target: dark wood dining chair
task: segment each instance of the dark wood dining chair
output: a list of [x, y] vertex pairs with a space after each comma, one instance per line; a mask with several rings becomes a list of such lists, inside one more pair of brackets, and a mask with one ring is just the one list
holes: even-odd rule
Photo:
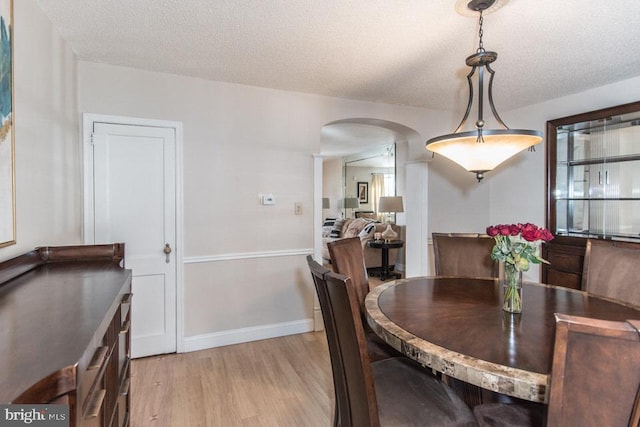
[[435, 274], [439, 276], [484, 277], [497, 278], [499, 272], [497, 263], [491, 259], [491, 252], [495, 242], [493, 238], [487, 235], [472, 233], [439, 233], [433, 232], [432, 239], [434, 252]]
[[632, 426], [637, 427], [640, 420], [639, 396], [640, 388], [640, 320], [632, 320], [625, 322], [616, 322], [558, 314], [556, 318], [557, 326], [552, 369], [547, 422], [549, 426], [563, 426], [570, 422], [574, 425], [613, 426]]
[[[432, 238], [434, 253], [435, 275], [440, 276], [483, 277], [497, 278], [499, 273], [498, 264], [491, 259], [491, 253], [495, 240], [487, 235], [476, 233], [441, 233], [433, 232]], [[444, 379], [466, 403], [472, 406], [484, 402], [496, 401], [504, 398], [497, 394], [451, 377], [443, 376]]]
[[[560, 314], [556, 314], [556, 330], [546, 422], [546, 426], [611, 426], [638, 427], [640, 419], [640, 320], [630, 320], [625, 323]], [[475, 406], [474, 413], [481, 426], [519, 426], [542, 425], [541, 413], [531, 406], [492, 404]]]
[[635, 307], [640, 308], [640, 244], [636, 243], [607, 240], [597, 240], [589, 239], [586, 246], [582, 282], [582, 289], [595, 296], [609, 298]]
[[[333, 377], [335, 406], [334, 409], [334, 426], [340, 426], [344, 425], [341, 418], [341, 414], [346, 410], [347, 403], [344, 399], [347, 394], [346, 384], [344, 380], [344, 368], [340, 354], [340, 349], [336, 340], [328, 340], [328, 344]], [[310, 254], [306, 258], [321, 306], [321, 310], [323, 314], [323, 321], [327, 337], [336, 335], [334, 319], [329, 313], [325, 314], [326, 298], [326, 286], [322, 285], [326, 282], [326, 275], [331, 272], [318, 263], [314, 261]]]
[[333, 271], [342, 275], [349, 277], [356, 293], [359, 308], [362, 318], [368, 352], [372, 361], [379, 360], [390, 357], [402, 357], [403, 355], [383, 341], [369, 326], [366, 321], [365, 304], [365, 299], [370, 290], [370, 286], [360, 239], [358, 237], [342, 239], [330, 242], [327, 245], [330, 256]]
[[426, 369], [407, 358], [389, 358], [372, 363], [367, 352], [357, 293], [349, 278], [324, 269], [309, 256], [307, 260], [312, 273], [323, 316], [331, 358], [336, 398], [336, 414], [334, 418], [334, 426], [346, 427], [357, 426], [422, 426], [426, 425], [443, 426], [476, 426], [472, 412], [453, 392]]

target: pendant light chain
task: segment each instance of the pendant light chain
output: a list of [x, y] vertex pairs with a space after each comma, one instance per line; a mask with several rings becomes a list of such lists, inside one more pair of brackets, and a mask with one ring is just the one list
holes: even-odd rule
[[[483, 113], [482, 109], [483, 99], [483, 87], [482, 89], [483, 81], [483, 70], [481, 65], [479, 73], [479, 83], [480, 87], [479, 92], [479, 97], [478, 101], [479, 105], [478, 110], [478, 119], [476, 122], [477, 136], [476, 143], [484, 143], [483, 132], [483, 128], [485, 123], [482, 117]], [[479, 46], [476, 53], [484, 53], [485, 51], [483, 44], [483, 11], [482, 8], [479, 12]]]
[[486, 51], [485, 50], [483, 46], [483, 10], [480, 10], [479, 19], [479, 46], [477, 50], [478, 53], [482, 52]]

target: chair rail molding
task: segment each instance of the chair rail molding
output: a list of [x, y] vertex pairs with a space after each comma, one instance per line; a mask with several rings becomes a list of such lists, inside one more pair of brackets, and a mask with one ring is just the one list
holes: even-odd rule
[[292, 249], [272, 251], [245, 252], [243, 253], [232, 253], [187, 257], [183, 257], [184, 264], [204, 263], [237, 260], [263, 258], [283, 257], [290, 256], [305, 256], [314, 252], [313, 248], [305, 248], [301, 249]]

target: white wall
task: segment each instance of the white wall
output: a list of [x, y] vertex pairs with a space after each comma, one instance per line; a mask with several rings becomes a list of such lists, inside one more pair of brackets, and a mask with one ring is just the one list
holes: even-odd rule
[[80, 200], [81, 181], [80, 160], [81, 156], [78, 129], [77, 100], [77, 62], [67, 45], [58, 35], [38, 7], [35, 0], [14, 0], [14, 100], [17, 244], [0, 249], [0, 260], [6, 260], [39, 246], [75, 244], [81, 243], [81, 205]]
[[[181, 121], [184, 127], [183, 168], [184, 172], [185, 282], [185, 337], [187, 350], [313, 329], [313, 289], [303, 256], [313, 252], [315, 231], [320, 229], [313, 222], [313, 153], [320, 153], [320, 130], [327, 122], [352, 117], [369, 117], [399, 122], [420, 131], [431, 121], [438, 121], [442, 114], [421, 109], [354, 101], [209, 81], [80, 61], [79, 67], [80, 111], [85, 112]], [[269, 192], [275, 195], [276, 206], [261, 206], [257, 195]], [[303, 215], [294, 216], [294, 201], [303, 203]]]

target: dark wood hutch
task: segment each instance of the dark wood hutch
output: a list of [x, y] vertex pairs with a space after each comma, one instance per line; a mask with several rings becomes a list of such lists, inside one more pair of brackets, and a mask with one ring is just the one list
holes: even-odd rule
[[603, 239], [640, 241], [640, 101], [549, 121], [546, 130], [547, 143], [546, 150], [546, 227], [556, 236], [552, 242], [542, 245], [542, 256], [551, 263], [542, 267], [542, 282], [581, 290], [582, 274], [587, 239]]
[[64, 404], [69, 406], [70, 426], [128, 426], [130, 410], [129, 383], [130, 373], [131, 271], [124, 268], [124, 244], [117, 243], [108, 245], [41, 247], [0, 264], [0, 402], [18, 404]]

